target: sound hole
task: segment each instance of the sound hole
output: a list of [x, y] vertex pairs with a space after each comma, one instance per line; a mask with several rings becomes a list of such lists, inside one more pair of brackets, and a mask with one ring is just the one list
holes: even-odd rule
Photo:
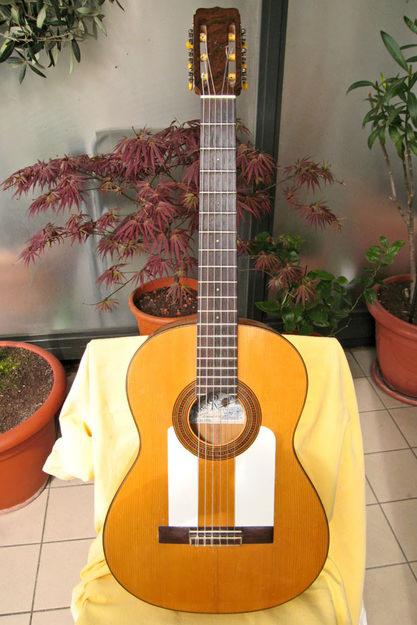
[[211, 393], [196, 400], [193, 405], [190, 411], [189, 418], [190, 427], [200, 442], [215, 446], [229, 445], [239, 437], [245, 429], [246, 423], [246, 413], [240, 401], [234, 397], [230, 397], [222, 392], [217, 393]]
[[[200, 409], [196, 391], [195, 381], [186, 386], [178, 397], [173, 408], [173, 424], [177, 437], [184, 447], [196, 455], [216, 460], [223, 460], [237, 456], [248, 448], [256, 438], [261, 422], [261, 410], [256, 397], [250, 388], [238, 380], [237, 400], [220, 394], [209, 395], [205, 398], [200, 398]], [[201, 410], [203, 402], [205, 410]]]

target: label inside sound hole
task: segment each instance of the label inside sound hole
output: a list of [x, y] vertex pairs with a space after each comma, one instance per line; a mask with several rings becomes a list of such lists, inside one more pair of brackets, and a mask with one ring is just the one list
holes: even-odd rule
[[218, 393], [211, 393], [205, 396], [200, 397], [194, 404], [191, 409], [189, 418], [191, 425], [211, 425], [234, 424], [244, 424], [246, 420], [245, 411], [239, 400], [219, 391]]

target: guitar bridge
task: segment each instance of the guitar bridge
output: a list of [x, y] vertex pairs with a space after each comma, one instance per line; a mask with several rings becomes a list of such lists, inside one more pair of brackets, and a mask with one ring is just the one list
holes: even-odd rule
[[252, 527], [217, 527], [205, 526], [195, 527], [183, 527], [159, 526], [159, 543], [172, 544], [186, 544], [196, 546], [239, 546], [245, 544], [252, 544], [273, 543], [273, 526]]
[[215, 529], [207, 528], [189, 529], [189, 544], [199, 546], [219, 546], [226, 545], [224, 546], [241, 545], [242, 543], [242, 530], [238, 529], [214, 528]]

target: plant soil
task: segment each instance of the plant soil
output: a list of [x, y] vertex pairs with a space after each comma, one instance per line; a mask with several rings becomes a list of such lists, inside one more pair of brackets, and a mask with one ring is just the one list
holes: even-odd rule
[[[23, 348], [5, 347], [0, 349], [0, 434], [11, 429], [32, 415], [46, 400], [52, 388], [53, 382], [53, 372], [46, 360], [37, 354]], [[9, 359], [14, 363], [13, 368], [5, 373], [1, 371], [2, 357]]]
[[197, 291], [189, 288], [183, 290], [182, 303], [174, 302], [169, 298], [169, 287], [164, 287], [156, 290], [143, 293], [134, 300], [135, 305], [142, 311], [147, 314], [159, 317], [178, 317], [197, 313]]
[[410, 300], [410, 281], [403, 281], [401, 282], [394, 282], [383, 285], [379, 290], [378, 299], [382, 306], [390, 313], [404, 321], [409, 322]]

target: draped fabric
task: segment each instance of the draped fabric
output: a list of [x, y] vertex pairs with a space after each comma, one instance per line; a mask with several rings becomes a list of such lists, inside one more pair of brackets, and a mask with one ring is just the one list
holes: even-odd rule
[[356, 625], [365, 625], [366, 619], [361, 611], [365, 560], [365, 515], [364, 466], [360, 425], [352, 378], [343, 350], [337, 340], [329, 338], [290, 336], [288, 338], [300, 352], [306, 364], [309, 378], [309, 388], [305, 407], [295, 435], [295, 445], [299, 458], [318, 491], [325, 508], [330, 528], [330, 549], [324, 569], [310, 588], [294, 600], [273, 609], [237, 615], [202, 615], [176, 612], [154, 607], [131, 596], [112, 578], [104, 558], [102, 540], [103, 525], [108, 507], [116, 490], [137, 454], [139, 439], [126, 399], [125, 381], [128, 364], [134, 353], [146, 337], [132, 337], [90, 341], [82, 359], [76, 378], [62, 410], [60, 418], [62, 437], [58, 439], [45, 465], [45, 471], [62, 479], [79, 478], [86, 481], [95, 479], [95, 525], [97, 536], [91, 546], [87, 563], [81, 572], [81, 580], [72, 593], [72, 612], [77, 625]]

